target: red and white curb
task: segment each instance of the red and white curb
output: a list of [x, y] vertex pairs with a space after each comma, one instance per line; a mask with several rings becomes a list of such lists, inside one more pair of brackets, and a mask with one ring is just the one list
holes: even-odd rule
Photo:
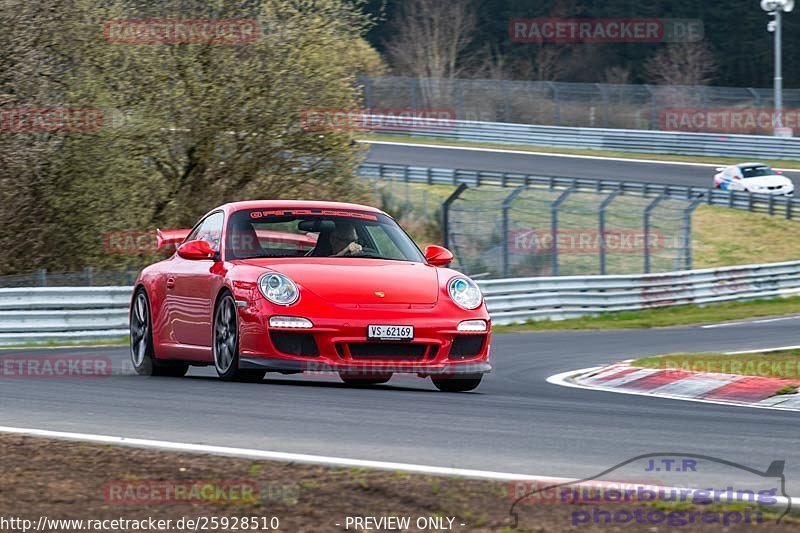
[[786, 386], [800, 385], [800, 379], [789, 379], [687, 371], [678, 369], [650, 369], [631, 366], [631, 360], [602, 367], [597, 367], [566, 372], [552, 376], [547, 379], [549, 383], [568, 387], [699, 402], [771, 409], [800, 411], [800, 394], [784, 395], [775, 395], [776, 391]]

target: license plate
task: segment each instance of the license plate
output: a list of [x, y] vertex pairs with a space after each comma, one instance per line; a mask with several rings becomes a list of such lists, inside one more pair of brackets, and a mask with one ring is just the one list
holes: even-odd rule
[[371, 340], [413, 340], [414, 336], [414, 330], [413, 326], [381, 325], [369, 325], [367, 337]]

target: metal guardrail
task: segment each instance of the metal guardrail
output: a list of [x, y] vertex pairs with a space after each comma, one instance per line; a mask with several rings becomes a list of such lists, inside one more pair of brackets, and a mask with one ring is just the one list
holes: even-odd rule
[[128, 334], [128, 308], [133, 287], [76, 287], [38, 288], [10, 288], [0, 289], [0, 345], [13, 345], [33, 342], [92, 341], [119, 338]]
[[529, 174], [476, 170], [426, 167], [373, 163], [363, 163], [359, 169], [359, 175], [366, 178], [379, 179], [389, 179], [414, 183], [449, 185], [456, 186], [463, 184], [472, 187], [491, 185], [508, 187], [529, 186], [541, 186], [553, 189], [564, 189], [573, 188], [578, 192], [612, 193], [618, 191], [627, 194], [634, 194], [646, 197], [657, 197], [662, 195], [667, 198], [692, 201], [702, 197], [703, 203], [760, 213], [783, 216], [787, 219], [800, 219], [800, 198], [768, 195], [745, 192], [734, 192], [698, 187], [613, 180], [544, 176]]
[[374, 125], [369, 129], [374, 133], [444, 139], [448, 140], [532, 146], [564, 147], [584, 149], [646, 153], [725, 157], [736, 157], [746, 159], [796, 159], [800, 154], [800, 138], [786, 138], [765, 136], [710, 133], [689, 133], [641, 130], [570, 127], [449, 120], [425, 119], [398, 129], [392, 117], [369, 116], [368, 123]]
[[[450, 79], [395, 77], [359, 77], [359, 83], [363, 88], [366, 108], [378, 110], [448, 110], [454, 119], [542, 125], [663, 130], [667, 124], [666, 113], [670, 111], [709, 112], [727, 112], [729, 120], [741, 113], [738, 118], [774, 110], [774, 92], [772, 88], [585, 83], [536, 81], [477, 79]], [[785, 109], [797, 109], [800, 105], [800, 89], [784, 89], [783, 97]], [[717, 132], [733, 127], [734, 120], [725, 125], [717, 123], [713, 126]], [[748, 128], [770, 134], [770, 125]], [[740, 133], [745, 124], [743, 119], [738, 126]]]
[[494, 324], [506, 324], [545, 319], [558, 320], [618, 311], [627, 311], [692, 304], [703, 304], [777, 297], [800, 293], [800, 261], [760, 265], [752, 265], [644, 275], [528, 278], [480, 281]]
[[[494, 323], [498, 325], [545, 319], [558, 320], [617, 311], [628, 311], [691, 304], [701, 304], [758, 299], [800, 294], [800, 261], [752, 265], [644, 275], [526, 278], [479, 281]], [[0, 289], [0, 345], [69, 340], [89, 341], [116, 338], [127, 335], [128, 305], [132, 287], [106, 287], [102, 288], [58, 288]]]

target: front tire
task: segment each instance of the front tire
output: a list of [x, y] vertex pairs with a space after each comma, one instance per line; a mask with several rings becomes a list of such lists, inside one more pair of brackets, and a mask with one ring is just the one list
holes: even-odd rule
[[476, 389], [481, 383], [483, 375], [481, 374], [474, 374], [472, 375], [464, 375], [457, 378], [447, 377], [433, 377], [431, 378], [434, 385], [442, 392], [467, 392]]
[[259, 382], [264, 378], [266, 371], [256, 370], [239, 370], [239, 340], [238, 317], [235, 300], [231, 294], [226, 292], [219, 300], [216, 308], [213, 329], [213, 353], [214, 365], [220, 378], [226, 381], [236, 381]]
[[139, 375], [150, 376], [181, 377], [188, 371], [188, 364], [169, 361], [158, 361], [155, 356], [153, 343], [151, 310], [148, 298], [144, 289], [140, 287], [135, 295], [130, 312], [130, 335], [131, 359], [134, 369]]

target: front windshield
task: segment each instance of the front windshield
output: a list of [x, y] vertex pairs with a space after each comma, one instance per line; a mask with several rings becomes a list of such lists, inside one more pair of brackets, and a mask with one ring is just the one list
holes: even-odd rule
[[326, 257], [339, 258], [352, 257], [424, 262], [424, 257], [413, 242], [394, 220], [385, 215], [377, 213], [337, 210], [291, 209], [287, 210], [241, 210], [231, 215], [226, 236], [227, 258], [232, 259], [307, 257]]
[[760, 166], [742, 167], [742, 173], [744, 178], [748, 178], [773, 175], [774, 171], [770, 167], [763, 165], [758, 165]]

